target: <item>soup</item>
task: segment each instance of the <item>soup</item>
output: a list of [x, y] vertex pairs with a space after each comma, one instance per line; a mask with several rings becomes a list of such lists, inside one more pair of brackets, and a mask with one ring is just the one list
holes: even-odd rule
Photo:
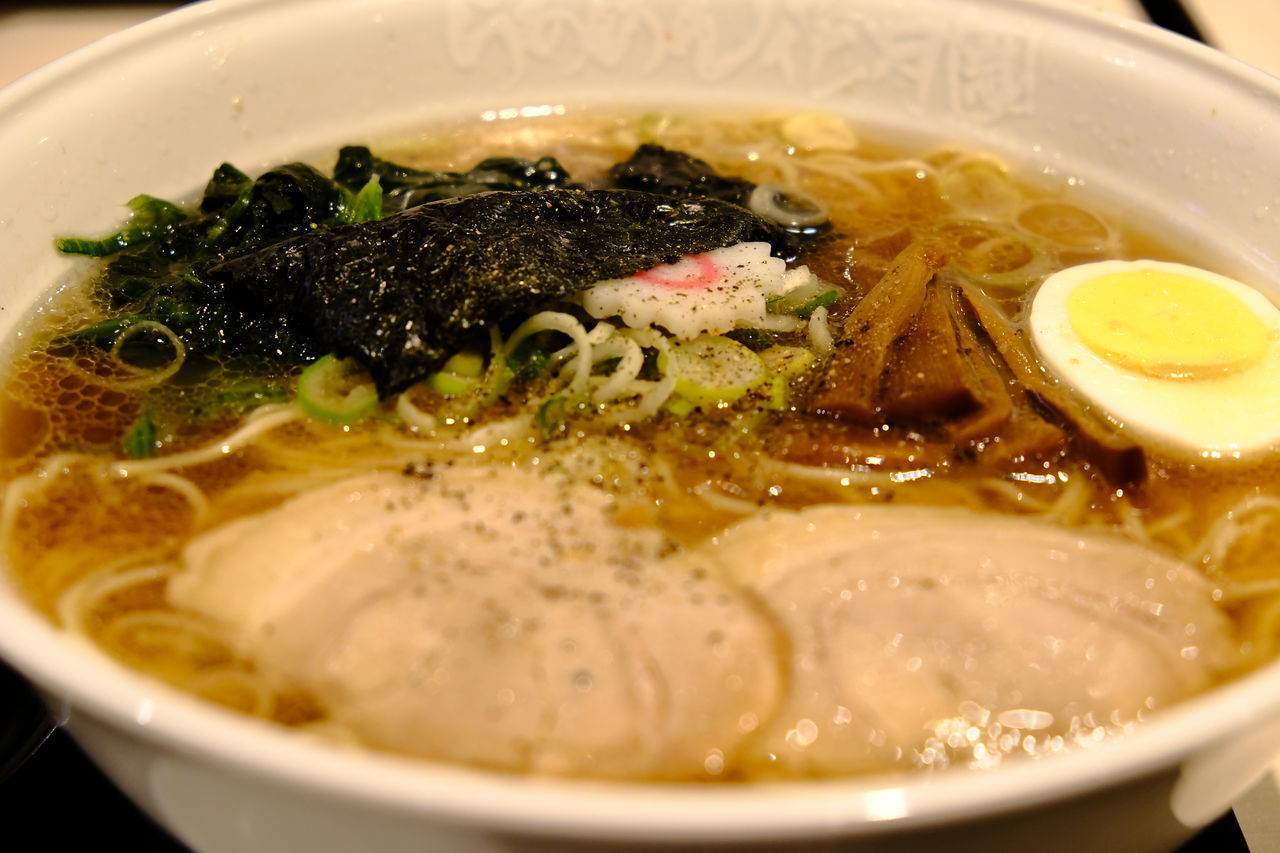
[[[1252, 370], [1269, 371], [1276, 334], [1261, 306], [1252, 345], [1225, 347], [1235, 333], [1149, 338], [1147, 283], [1180, 282], [1208, 328], [1238, 329], [1252, 298], [1184, 265], [1090, 265], [1173, 253], [1065, 191], [1018, 180], [995, 158], [952, 149], [919, 154], [864, 143], [844, 120], [799, 113], [753, 119], [578, 116], [443, 127], [385, 155], [344, 148], [334, 177], [295, 163], [253, 181], [227, 165], [214, 174], [197, 213], [140, 197], [130, 226], [104, 240], [65, 240], [63, 249], [107, 256], [109, 265], [35, 317], [7, 380], [5, 538], [19, 585], [42, 612], [127, 663], [214, 702], [326, 737], [493, 769], [608, 778], [740, 781], [997, 763], [1087, 748], [1129, 731], [1153, 711], [1251, 668], [1273, 655], [1276, 578], [1265, 547], [1278, 504], [1257, 485], [1273, 482], [1275, 438], [1243, 431], [1215, 434], [1186, 387], [1256, 386]], [[1090, 359], [1164, 389], [1136, 413], [1073, 372]], [[1137, 294], [1110, 315], [1062, 284], [1063, 269], [1089, 284], [1110, 276]], [[1038, 322], [1040, 294], [1062, 297]], [[1178, 347], [1210, 338], [1192, 357]]]

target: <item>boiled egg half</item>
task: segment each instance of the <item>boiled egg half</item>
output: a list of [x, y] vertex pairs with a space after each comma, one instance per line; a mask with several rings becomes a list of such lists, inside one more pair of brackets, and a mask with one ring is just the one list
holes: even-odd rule
[[1174, 451], [1191, 452], [1204, 458], [1236, 458], [1280, 447], [1280, 311], [1264, 294], [1234, 279], [1186, 265], [1148, 260], [1091, 262], [1063, 270], [1047, 278], [1033, 296], [1028, 322], [1033, 342], [1044, 364], [1061, 381], [1070, 385], [1109, 419]]

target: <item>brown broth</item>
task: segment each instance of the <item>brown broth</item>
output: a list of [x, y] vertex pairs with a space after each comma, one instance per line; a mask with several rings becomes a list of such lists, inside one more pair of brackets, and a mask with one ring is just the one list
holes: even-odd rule
[[[1046, 271], [1089, 260], [1145, 256], [1181, 260], [1176, 251], [1062, 187], [1047, 187], [1007, 175], [995, 161], [952, 150], [918, 154], [874, 143], [853, 152], [798, 151], [780, 134], [772, 117], [750, 122], [589, 116], [486, 123], [433, 131], [388, 149], [386, 158], [433, 169], [466, 168], [485, 156], [557, 156], [576, 177], [589, 177], [648, 138], [706, 159], [724, 173], [796, 186], [830, 205], [837, 236], [802, 258], [820, 277], [849, 289], [837, 315], [878, 279], [899, 249], [912, 237], [938, 237], [962, 255], [1005, 233], [1033, 243]], [[51, 342], [97, 312], [79, 288], [62, 293], [57, 318], [30, 330], [35, 345], [8, 364], [0, 406], [0, 473], [7, 481], [31, 472], [57, 454], [69, 454], [65, 473], [29, 496], [16, 513], [9, 557], [18, 581], [35, 606], [54, 619], [68, 586], [109, 564], [173, 561], [190, 535], [271, 506], [291, 495], [290, 477], [303, 482], [320, 459], [337, 475], [350, 468], [404, 464], [383, 442], [398, 427], [386, 419], [345, 430], [316, 424], [292, 425], [247, 450], [182, 470], [210, 502], [203, 517], [169, 487], [139, 478], [103, 478], [87, 472], [92, 459], [119, 456], [121, 438], [142, 411], [144, 390], [120, 387], [102, 353]], [[1280, 477], [1277, 463], [1238, 469], [1207, 467], [1155, 456], [1152, 477], [1137, 502], [1103, 482], [1074, 454], [1025, 471], [986, 471], [959, 462], [918, 481], [894, 482], [770, 473], [759, 465], [770, 416], [740, 407], [721, 413], [639, 425], [626, 433], [574, 419], [562, 436], [491, 451], [492, 456], [551, 459], [630, 490], [620, 514], [628, 523], [661, 525], [679, 541], [696, 542], [740, 516], [724, 506], [859, 501], [971, 505], [998, 512], [1032, 513], [1063, 496], [1066, 481], [1084, 483], [1077, 525], [1144, 526], [1158, 544], [1189, 554], [1212, 521], [1234, 502]], [[187, 688], [213, 668], [253, 675], [253, 663], [239, 660], [211, 635], [166, 635], [162, 621], [130, 631], [113, 628], [124, 613], [167, 611], [162, 579], [102, 598], [88, 631], [125, 663]], [[324, 712], [291, 685], [269, 682], [274, 697], [259, 713], [287, 724], [312, 723]], [[1016, 196], [1004, 218], [966, 219], [952, 204], [965, 164], [986, 185], [966, 192], [994, 209]], [[224, 418], [191, 424], [166, 437], [165, 453], [202, 446], [233, 430], [235, 422]], [[201, 694], [230, 707], [253, 711], [256, 702], [233, 679], [203, 688]], [[1272, 567], [1260, 539], [1242, 559], [1241, 578], [1267, 577]], [[997, 274], [1024, 261], [1019, 244], [983, 256]], [[569, 461], [573, 441], [596, 441], [601, 449], [595, 461]], [[994, 288], [1015, 319], [1022, 311], [1019, 290]], [[519, 410], [519, 400], [479, 417], [479, 424]], [[1257, 603], [1236, 606], [1244, 621], [1260, 619]], [[729, 503], [709, 506], [698, 490], [711, 490]], [[286, 367], [272, 375], [287, 387], [297, 371]], [[442, 428], [446, 438], [473, 425]], [[1035, 238], [1027, 227], [1056, 236]]]

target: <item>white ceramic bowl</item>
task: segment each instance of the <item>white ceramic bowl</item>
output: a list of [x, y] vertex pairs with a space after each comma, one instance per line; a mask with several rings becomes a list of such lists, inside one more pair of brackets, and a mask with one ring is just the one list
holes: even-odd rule
[[[0, 297], [0, 337], [9, 337], [22, 316], [77, 267], [51, 250], [54, 234], [108, 231], [133, 193], [186, 196], [225, 158], [251, 170], [354, 140], [376, 141], [442, 116], [518, 113], [550, 106], [675, 104], [814, 105], [846, 113], [873, 133], [965, 141], [1061, 179], [1073, 179], [1242, 275], [1280, 289], [1280, 83], [1182, 39], [1060, 5], [1008, 0], [642, 0], [212, 0], [102, 41], [15, 84], [0, 95], [0, 236], [5, 274]], [[611, 785], [510, 777], [325, 747], [204, 705], [123, 670], [36, 617], [7, 587], [0, 589], [0, 653], [27, 674], [65, 714], [72, 733], [120, 786], [181, 839], [199, 851], [276, 851], [573, 849], [611, 843], [814, 845], [863, 849], [1169, 849], [1227, 808], [1280, 749], [1280, 669], [1272, 667], [1158, 716], [1138, 735], [1093, 751], [979, 774], [957, 773], [738, 787]]]

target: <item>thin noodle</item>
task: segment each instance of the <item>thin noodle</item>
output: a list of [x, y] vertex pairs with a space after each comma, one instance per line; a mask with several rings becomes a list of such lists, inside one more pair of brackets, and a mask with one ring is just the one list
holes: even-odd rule
[[251, 697], [251, 707], [236, 709], [261, 717], [270, 717], [274, 701], [274, 691], [269, 688], [260, 676], [234, 668], [223, 668], [199, 674], [185, 684], [186, 689], [195, 694], [207, 697], [230, 688], [242, 691]]
[[334, 482], [369, 473], [370, 467], [362, 465], [358, 467], [324, 467], [316, 466], [309, 470], [260, 475], [242, 481], [219, 494], [219, 503], [226, 504], [276, 502], [287, 497]]
[[757, 470], [762, 472], [770, 471], [799, 480], [829, 485], [844, 486], [874, 486], [891, 487], [897, 484], [891, 473], [876, 471], [858, 471], [842, 468], [823, 468], [786, 462], [766, 457], [760, 460]]
[[1228, 604], [1268, 596], [1280, 595], [1280, 577], [1244, 582], [1229, 581], [1223, 584], [1222, 602]]
[[86, 634], [87, 615], [93, 612], [95, 605], [103, 599], [130, 587], [161, 580], [171, 574], [168, 567], [150, 565], [122, 571], [118, 566], [110, 566], [84, 577], [67, 588], [57, 603], [57, 615], [61, 625], [72, 632]]
[[661, 379], [651, 383], [641, 384], [637, 381], [640, 391], [639, 398], [626, 414], [632, 419], [646, 419], [654, 416], [674, 392], [678, 379], [669, 367], [676, 362], [671, 345], [665, 336], [653, 329], [637, 329], [633, 330], [622, 330], [622, 334], [632, 339], [639, 345], [657, 350], [661, 357], [658, 361], [667, 363], [669, 368]]
[[[590, 355], [592, 341], [583, 325], [571, 315], [555, 311], [544, 311], [534, 315], [517, 327], [507, 341], [508, 350], [513, 351], [527, 337], [542, 331], [559, 331], [571, 337], [577, 348], [575, 352], [583, 354], [583, 358], [578, 359], [574, 369], [574, 375], [568, 384], [569, 392], [575, 397], [584, 395], [591, 371], [591, 360]], [[554, 361], [565, 350], [561, 350], [552, 357]]]
[[794, 332], [806, 327], [806, 321], [799, 317], [782, 314], [766, 314], [764, 320], [760, 323], [759, 328], [769, 331], [783, 333]]
[[163, 471], [211, 462], [246, 447], [260, 436], [287, 423], [306, 417], [296, 403], [264, 405], [247, 416], [243, 426], [214, 444], [181, 453], [135, 461], [120, 461], [109, 463], [109, 471], [120, 478], [158, 471]]
[[1146, 522], [1147, 531], [1154, 536], [1165, 535], [1182, 529], [1192, 517], [1190, 509], [1184, 507], [1161, 518]]
[[1280, 498], [1266, 495], [1250, 495], [1237, 502], [1215, 522], [1206, 533], [1195, 549], [1201, 563], [1209, 574], [1218, 573], [1227, 556], [1246, 532], [1242, 519], [1255, 513], [1265, 512], [1273, 514], [1280, 514]]
[[102, 642], [119, 648], [126, 645], [123, 638], [126, 634], [143, 632], [147, 629], [158, 629], [163, 632], [165, 639], [164, 646], [171, 652], [183, 657], [197, 658], [209, 648], [222, 648], [222, 640], [217, 631], [194, 615], [178, 611], [149, 609], [128, 611], [116, 616], [102, 629]]
[[409, 398], [409, 391], [397, 395], [395, 410], [397, 415], [413, 429], [428, 432], [434, 431], [437, 427], [437, 421], [436, 417], [418, 408]]
[[608, 402], [626, 395], [630, 385], [638, 376], [644, 362], [643, 353], [638, 343], [633, 339], [617, 335], [609, 340], [619, 342], [622, 350], [618, 365], [602, 384], [593, 391], [592, 398], [596, 403]]
[[533, 433], [533, 423], [529, 416], [522, 414], [508, 418], [490, 422], [482, 425], [458, 438], [444, 443], [445, 448], [463, 451], [484, 452], [494, 447], [504, 447], [519, 443], [524, 443]]
[[1142, 521], [1142, 514], [1126, 497], [1115, 501], [1114, 508], [1119, 518], [1122, 531], [1131, 538], [1140, 541], [1150, 541], [1150, 536]]
[[745, 516], [753, 514], [760, 509], [760, 504], [744, 498], [733, 497], [727, 494], [715, 482], [707, 481], [693, 487], [692, 492], [713, 509], [721, 510]]
[[209, 501], [202, 491], [190, 480], [174, 473], [165, 471], [157, 471], [139, 475], [139, 480], [145, 485], [155, 485], [169, 490], [183, 497], [191, 507], [194, 523], [198, 525], [209, 515]]
[[1087, 508], [1089, 499], [1089, 490], [1085, 477], [1078, 475], [1073, 475], [1068, 478], [1065, 487], [1051, 506], [1047, 509], [1045, 514], [1048, 519], [1065, 524], [1073, 524], [1078, 522]]
[[1280, 597], [1275, 597], [1266, 603], [1257, 615], [1255, 629], [1252, 633], [1252, 640], [1255, 646], [1254, 651], [1255, 657], [1262, 660], [1272, 660], [1280, 650], [1277, 646], [1280, 639]]
[[84, 461], [84, 457], [69, 453], [59, 453], [46, 459], [35, 472], [14, 479], [6, 486], [3, 497], [3, 504], [0, 508], [0, 536], [3, 536], [7, 554], [12, 545], [15, 534], [18, 512], [29, 504], [29, 499], [52, 483], [55, 473], [69, 474], [73, 464]]
[[984, 490], [1002, 497], [1013, 505], [1021, 509], [1042, 512], [1047, 511], [1049, 504], [1028, 494], [1023, 486], [1003, 479], [987, 478], [981, 482], [981, 486]]

